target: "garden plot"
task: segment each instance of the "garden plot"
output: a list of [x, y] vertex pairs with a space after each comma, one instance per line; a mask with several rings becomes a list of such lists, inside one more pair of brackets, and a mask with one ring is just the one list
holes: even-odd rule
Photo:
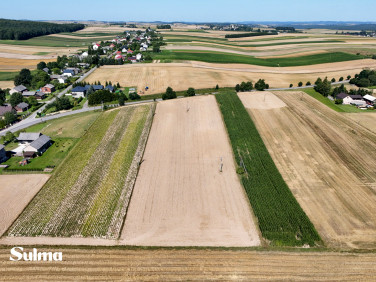
[[[220, 113], [213, 95], [162, 102], [158, 104], [156, 113], [144, 157], [135, 186], [121, 237], [125, 244], [134, 245], [175, 246], [255, 246], [260, 244], [258, 232], [253, 219], [251, 209], [237, 175], [232, 152]], [[221, 157], [224, 171], [220, 172]]]
[[21, 215], [9, 230], [8, 236], [39, 236], [78, 237], [117, 238], [120, 232], [129, 199], [151, 123], [153, 109], [152, 105], [127, 107], [103, 113], [93, 124], [79, 142], [69, 154], [64, 163], [60, 165], [48, 182]]

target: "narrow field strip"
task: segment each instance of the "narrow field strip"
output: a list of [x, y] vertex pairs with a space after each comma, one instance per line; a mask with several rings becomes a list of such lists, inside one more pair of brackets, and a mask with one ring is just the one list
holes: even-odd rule
[[[82, 232], [83, 236], [104, 237], [118, 238], [124, 215], [118, 211], [122, 209], [124, 202], [118, 200], [122, 194], [132, 188], [127, 185], [126, 180], [128, 177], [135, 178], [137, 170], [130, 177], [129, 172], [133, 162], [134, 156], [139, 146], [139, 140], [144, 130], [144, 126], [150, 112], [150, 106], [138, 107], [129, 124], [126, 131], [112, 160], [107, 176], [102, 182], [95, 199], [87, 213], [87, 217], [84, 224]], [[110, 228], [112, 232], [108, 232]], [[137, 169], [138, 164], [135, 165]]]
[[268, 152], [252, 120], [237, 95], [232, 92], [228, 92], [215, 95], [223, 116], [232, 145], [236, 161], [239, 166], [244, 172], [241, 177], [242, 182], [259, 223], [260, 229], [264, 238], [271, 241], [272, 245], [283, 245], [300, 246], [308, 244], [312, 246], [321, 241], [319, 236], [313, 225], [296, 200], [280, 174]]
[[117, 115], [117, 112], [107, 112], [100, 116], [83, 137], [79, 143], [74, 147], [61, 165], [57, 169], [54, 174], [33, 200], [30, 203], [20, 216], [8, 231], [8, 236], [36, 236], [41, 235], [44, 228], [50, 220], [61, 203], [69, 191], [71, 186], [75, 183], [82, 171], [86, 165], [89, 158], [94, 152], [101, 141], [107, 130]]

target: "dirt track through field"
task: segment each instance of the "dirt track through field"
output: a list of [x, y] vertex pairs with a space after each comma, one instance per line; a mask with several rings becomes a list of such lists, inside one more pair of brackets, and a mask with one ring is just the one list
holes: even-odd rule
[[[275, 96], [268, 92], [256, 93], [241, 93], [239, 96], [247, 107], [274, 161], [296, 198], [315, 226], [324, 241], [330, 247], [376, 249], [376, 135], [368, 130], [349, 119], [345, 115], [333, 111], [313, 98], [302, 92], [275, 92]], [[264, 99], [269, 102], [271, 98], [280, 100], [288, 106], [278, 108], [260, 109]]]
[[[151, 131], [145, 152], [144, 159], [138, 175], [121, 237], [128, 245], [175, 246], [255, 246], [260, 244], [258, 233], [252, 218], [250, 207], [242, 187], [236, 174], [232, 152], [215, 98], [211, 96], [203, 96], [158, 103]], [[221, 157], [223, 161], [223, 172], [220, 172]]]
[[31, 174], [29, 175], [0, 175], [0, 236], [4, 233], [23, 210], [29, 202], [41, 188], [45, 182], [49, 179], [50, 175], [42, 174]]
[[[376, 254], [368, 254], [338, 253], [270, 252], [219, 250], [143, 250], [77, 249], [38, 249], [38, 251], [63, 251], [63, 262], [17, 262], [9, 261], [9, 248], [0, 249], [0, 279], [8, 281], [49, 281], [53, 280], [64, 281], [76, 281], [80, 280], [101, 281], [200, 281], [208, 280], [221, 281], [263, 281], [267, 280], [280, 281], [371, 281], [376, 277]], [[31, 247], [24, 250], [30, 251]]]

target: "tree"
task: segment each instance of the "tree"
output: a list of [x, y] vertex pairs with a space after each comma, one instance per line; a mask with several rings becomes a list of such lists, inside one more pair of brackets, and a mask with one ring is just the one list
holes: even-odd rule
[[265, 80], [263, 79], [259, 79], [255, 84], [255, 89], [260, 90], [258, 91], [263, 91], [264, 89], [268, 89], [269, 87], [269, 85], [265, 83]]
[[72, 108], [73, 106], [71, 102], [68, 97], [64, 97], [60, 98], [57, 98], [55, 102], [56, 104], [56, 110], [58, 111], [62, 110], [66, 110]]
[[291, 84], [290, 83], [289, 88], [292, 88], [293, 86], [293, 84]]
[[347, 80], [350, 80], [351, 79], [351, 75], [348, 75], [347, 78]]
[[17, 92], [16, 92], [12, 94], [9, 100], [9, 102], [13, 108], [14, 107], [16, 106], [20, 103], [23, 102], [23, 97], [21, 93]]
[[46, 72], [39, 70], [32, 76], [31, 86], [34, 88], [40, 88], [44, 86], [45, 85], [51, 81], [50, 77]]
[[4, 104], [6, 100], [6, 92], [0, 88], [0, 106]]
[[87, 97], [93, 93], [95, 92], [93, 86], [91, 85], [87, 91], [86, 94]]
[[317, 85], [314, 87], [315, 91], [319, 92], [321, 94], [326, 97], [330, 94], [331, 88], [331, 84], [327, 77], [323, 80], [320, 78], [318, 78], [315, 84]]
[[37, 64], [37, 68], [38, 70], [42, 70], [47, 67], [47, 64], [46, 63], [42, 61], [43, 62], [41, 62]]
[[38, 103], [37, 99], [33, 96], [32, 96], [28, 98], [28, 102], [31, 106], [35, 106], [39, 104]]
[[[129, 93], [129, 99], [132, 100], [136, 100], [141, 98], [140, 95], [139, 95], [135, 92], [131, 92], [133, 93]], [[163, 95], [165, 95], [164, 93]]]
[[303, 82], [299, 82], [298, 85], [298, 87], [302, 87], [303, 86]]
[[334, 78], [333, 77], [331, 81], [332, 83], [336, 82], [336, 79]]
[[8, 112], [4, 114], [4, 120], [7, 125], [11, 124], [17, 120], [17, 115], [16, 115], [11, 112]]
[[22, 84], [22, 85], [26, 86], [26, 87], [31, 85], [32, 77], [31, 73], [29, 69], [22, 69], [19, 74], [15, 77], [14, 81], [14, 85], [17, 86]]
[[4, 137], [4, 141], [8, 143], [14, 141], [16, 137], [13, 132], [8, 131], [5, 135]]
[[345, 78], [341, 77], [340, 76], [339, 81], [343, 81], [344, 79]]
[[175, 90], [174, 92], [173, 89], [170, 87], [169, 86], [166, 90], [166, 92], [162, 95], [162, 99], [164, 100], [169, 99], [173, 99], [177, 97]]
[[311, 82], [309, 80], [306, 84], [306, 86], [310, 86], [311, 84]]
[[217, 91], [219, 89], [219, 85], [217, 84], [215, 88]]
[[236, 92], [240, 92], [240, 85], [238, 84], [236, 84], [235, 88]]
[[120, 106], [124, 106], [125, 105], [126, 97], [124, 93], [121, 93], [118, 98], [118, 102]]
[[186, 95], [184, 96], [195, 96], [196, 92], [195, 94], [195, 89], [193, 88], [188, 88], [187, 92], [186, 90]]
[[160, 46], [154, 45], [153, 48], [153, 52], [155, 53], [159, 53], [160, 51]]

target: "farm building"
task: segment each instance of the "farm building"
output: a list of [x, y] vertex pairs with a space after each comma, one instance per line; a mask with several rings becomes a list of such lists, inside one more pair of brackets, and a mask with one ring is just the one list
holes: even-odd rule
[[47, 84], [41, 88], [41, 91], [45, 93], [51, 93], [55, 91], [55, 86], [51, 84]]
[[0, 117], [3, 117], [5, 113], [10, 112], [16, 114], [16, 110], [13, 107], [9, 106], [0, 106]]
[[30, 105], [24, 102], [22, 102], [18, 104], [15, 108], [17, 112], [23, 112], [27, 110], [29, 106]]
[[37, 91], [26, 91], [22, 93], [22, 96], [26, 98], [28, 98], [34, 96], [35, 96], [36, 92]]
[[374, 97], [370, 95], [366, 94], [368, 95], [366, 95], [362, 98], [370, 105], [375, 105], [376, 101], [376, 97]]
[[23, 154], [24, 152], [24, 157], [28, 156], [29, 157], [34, 155], [37, 154], [41, 155], [42, 154], [52, 145], [52, 141], [51, 140], [48, 136], [41, 134], [39, 138], [38, 138], [32, 142], [27, 146], [25, 148]]
[[28, 90], [25, 86], [21, 85], [19, 85], [15, 87], [8, 92], [11, 94], [11, 95], [17, 92], [22, 93], [26, 91], [28, 91]]
[[336, 96], [337, 99], [341, 99], [343, 100], [343, 104], [348, 105], [352, 104], [361, 105], [365, 104], [365, 101], [363, 101], [363, 97], [360, 95], [349, 95], [345, 93], [341, 93]]
[[6, 150], [5, 152], [5, 148], [1, 143], [0, 145], [0, 163], [5, 162], [7, 159]]

